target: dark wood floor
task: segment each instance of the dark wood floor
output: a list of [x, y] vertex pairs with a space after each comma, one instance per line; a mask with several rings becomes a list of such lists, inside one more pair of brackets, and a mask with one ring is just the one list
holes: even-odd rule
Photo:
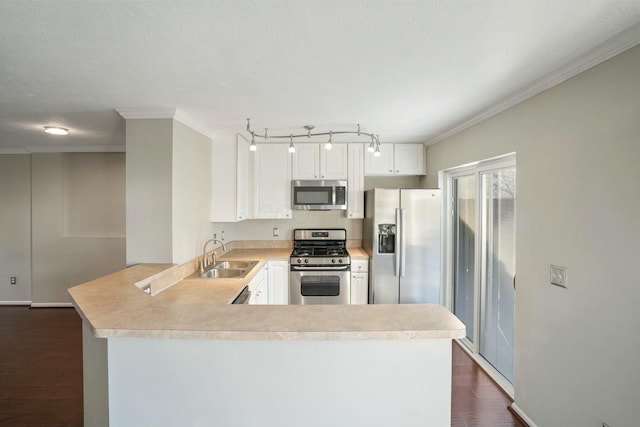
[[[21, 427], [81, 427], [83, 423], [81, 322], [74, 309], [58, 308], [53, 309], [0, 306], [0, 426]], [[511, 401], [468, 356], [458, 345], [453, 343], [452, 422], [452, 427], [523, 427], [507, 408]]]
[[74, 309], [61, 308], [43, 309], [30, 309], [26, 307], [0, 307], [0, 426], [23, 427], [47, 426], [54, 427], [81, 427], [83, 423], [81, 322]]
[[451, 427], [525, 427], [526, 425], [520, 422], [508, 409], [512, 401], [468, 355], [458, 344], [454, 342], [453, 346], [452, 371], [452, 408]]

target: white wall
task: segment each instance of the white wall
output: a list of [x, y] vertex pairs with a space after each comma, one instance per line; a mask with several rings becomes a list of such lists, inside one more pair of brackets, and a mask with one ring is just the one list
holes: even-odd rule
[[[603, 421], [612, 426], [635, 426], [640, 416], [640, 408], [637, 403], [640, 374], [637, 365], [640, 343], [638, 339], [640, 291], [637, 267], [640, 236], [640, 190], [640, 47], [635, 47], [543, 93], [428, 149], [427, 154], [428, 186], [436, 186], [438, 170], [515, 151], [517, 155], [517, 272], [515, 350], [515, 403], [540, 427], [567, 427], [600, 426]], [[549, 284], [550, 263], [568, 267], [568, 289], [563, 289]]]
[[172, 263], [172, 155], [173, 119], [126, 120], [126, 265], [141, 263]]
[[127, 251], [127, 264], [148, 263], [184, 263], [199, 254], [205, 241], [212, 236], [213, 227], [210, 221], [211, 171], [211, 140], [207, 137], [178, 121], [171, 119], [130, 119], [126, 121], [127, 169], [126, 187]]
[[[1, 303], [26, 303], [31, 301], [31, 180], [30, 155], [0, 155], [0, 299]], [[10, 285], [10, 276], [18, 277], [16, 285]]]
[[31, 218], [32, 236], [32, 300], [34, 304], [66, 303], [70, 301], [66, 290], [70, 287], [124, 268], [125, 264], [124, 213], [124, 155], [120, 153], [57, 153], [53, 154], [32, 154]]
[[212, 237], [211, 231], [212, 227], [210, 220], [211, 192], [211, 139], [204, 135], [175, 120], [173, 130], [172, 201], [172, 246], [173, 253], [172, 258], [174, 263], [183, 263], [201, 254], [202, 246], [207, 239]]

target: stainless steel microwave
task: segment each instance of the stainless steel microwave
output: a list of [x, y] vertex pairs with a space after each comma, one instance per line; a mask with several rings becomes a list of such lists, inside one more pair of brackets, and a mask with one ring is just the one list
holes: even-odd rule
[[347, 180], [292, 180], [292, 210], [347, 210]]

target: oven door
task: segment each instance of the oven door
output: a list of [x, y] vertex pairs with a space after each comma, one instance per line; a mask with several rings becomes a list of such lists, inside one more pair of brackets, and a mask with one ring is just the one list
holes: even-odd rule
[[350, 270], [349, 266], [333, 268], [291, 266], [290, 277], [290, 304], [350, 304]]

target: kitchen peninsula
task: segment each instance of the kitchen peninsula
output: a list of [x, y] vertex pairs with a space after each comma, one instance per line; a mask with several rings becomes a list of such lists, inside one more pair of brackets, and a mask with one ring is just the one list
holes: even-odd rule
[[[269, 259], [287, 259], [290, 249], [242, 249], [229, 252], [222, 260], [259, 260], [258, 265], [243, 279], [201, 279], [193, 275], [197, 260], [180, 266], [150, 264], [138, 265], [69, 289], [74, 305], [83, 319], [83, 344], [85, 395], [85, 426], [178, 425], [209, 426], [418, 426], [449, 426], [451, 389], [451, 339], [464, 337], [464, 325], [443, 307], [436, 305], [238, 305], [228, 304]], [[158, 286], [151, 296], [143, 291], [148, 286]]]

